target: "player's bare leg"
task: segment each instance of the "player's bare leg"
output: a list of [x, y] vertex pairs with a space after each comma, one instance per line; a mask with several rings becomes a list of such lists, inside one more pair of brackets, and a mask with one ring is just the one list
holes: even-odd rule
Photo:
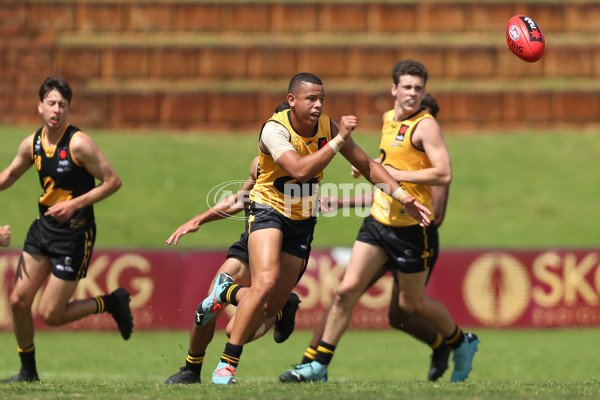
[[239, 304], [232, 330], [230, 340], [226, 345], [224, 353], [213, 375], [213, 384], [228, 384], [235, 383], [233, 377], [243, 349], [243, 345], [251, 340], [263, 322], [265, 317], [273, 317], [279, 312], [287, 300], [296, 282], [299, 272], [304, 264], [304, 259], [280, 252], [283, 233], [279, 229], [268, 228], [252, 232], [249, 236], [248, 242], [252, 283], [245, 296]]
[[[205, 352], [208, 346], [213, 339], [217, 322], [228, 304], [224, 304], [218, 312], [206, 325], [202, 326], [194, 323], [191, 330], [190, 335], [189, 349], [186, 359], [186, 365], [180, 368], [180, 371], [169, 377], [165, 382], [168, 384], [181, 384], [200, 383], [201, 379], [200, 375], [204, 359]], [[227, 273], [239, 284], [250, 285], [250, 272], [247, 263], [235, 257], [226, 258], [226, 260], [216, 274]], [[209, 289], [209, 294], [213, 289], [213, 283]]]
[[33, 255], [23, 252], [19, 260], [15, 280], [15, 284], [10, 296], [10, 303], [12, 315], [13, 328], [18, 346], [21, 363], [20, 373], [3, 381], [5, 382], [26, 382], [39, 381], [35, 360], [34, 333], [34, 326], [32, 312], [32, 307], [35, 296], [51, 272], [51, 261], [46, 257]]
[[340, 284], [328, 313], [327, 321], [324, 329], [322, 341], [320, 342], [315, 360], [308, 364], [303, 364], [293, 369], [284, 371], [280, 377], [280, 382], [327, 381], [327, 367], [334, 353], [337, 343], [349, 325], [354, 307], [374, 277], [378, 275], [379, 269], [373, 271], [373, 265], [384, 265], [387, 259], [385, 251], [380, 247], [362, 242], [356, 241], [353, 247], [349, 265]]
[[401, 330], [409, 334], [415, 338], [431, 347], [432, 353], [429, 372], [428, 373], [428, 380], [435, 381], [441, 377], [448, 367], [448, 362], [451, 351], [450, 347], [445, 341], [443, 336], [437, 332], [421, 319], [406, 312], [399, 306], [399, 288], [398, 283], [394, 280], [390, 303], [389, 316], [390, 324], [393, 328]]
[[464, 333], [460, 327], [455, 323], [445, 306], [436, 300], [425, 295], [424, 290], [427, 275], [426, 271], [414, 274], [398, 274], [400, 291], [399, 296], [399, 305], [404, 311], [421, 319], [442, 335], [447, 343], [453, 350], [454, 368], [451, 380], [457, 382], [465, 380], [472, 369], [472, 361], [479, 343], [478, 337], [471, 333]]

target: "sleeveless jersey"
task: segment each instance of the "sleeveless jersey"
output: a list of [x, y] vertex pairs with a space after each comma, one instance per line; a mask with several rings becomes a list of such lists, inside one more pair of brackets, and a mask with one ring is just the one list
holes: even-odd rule
[[[303, 184], [289, 176], [285, 170], [278, 166], [271, 155], [263, 152], [259, 149], [259, 162], [260, 174], [250, 193], [250, 200], [256, 203], [269, 206], [290, 219], [297, 220], [303, 220], [315, 216], [317, 211], [316, 203], [318, 199], [319, 184], [323, 176], [322, 171]], [[316, 132], [312, 137], [304, 137], [295, 132], [291, 124], [289, 110], [284, 110], [272, 116], [267, 122], [274, 121], [284, 126], [291, 135], [290, 142], [299, 155], [303, 157], [317, 151], [329, 142], [332, 134], [330, 117], [326, 115], [321, 115], [318, 122]]]
[[[400, 121], [394, 121], [395, 110], [391, 110], [385, 113], [380, 141], [381, 165], [390, 165], [396, 169], [408, 171], [419, 170], [432, 167], [425, 152], [414, 147], [412, 143], [412, 135], [417, 124], [425, 118], [432, 118], [434, 117], [424, 109]], [[390, 226], [409, 226], [419, 223], [406, 212], [402, 204], [380, 190], [376, 190], [371, 211], [371, 215], [382, 224]], [[434, 220], [431, 190], [429, 186], [400, 182], [406, 192], [431, 211], [430, 219]]]
[[71, 125], [67, 125], [56, 145], [46, 149], [43, 144], [43, 137], [45, 133], [44, 127], [37, 130], [33, 136], [32, 147], [32, 158], [35, 166], [38, 171], [40, 183], [44, 191], [38, 200], [39, 208], [39, 218], [45, 227], [56, 233], [69, 233], [89, 227], [94, 223], [94, 215], [92, 206], [78, 210], [69, 221], [62, 223], [51, 217], [43, 216], [48, 208], [57, 203], [77, 197], [89, 191], [95, 187], [95, 178], [82, 166], [73, 159], [70, 147], [72, 138], [81, 130]]

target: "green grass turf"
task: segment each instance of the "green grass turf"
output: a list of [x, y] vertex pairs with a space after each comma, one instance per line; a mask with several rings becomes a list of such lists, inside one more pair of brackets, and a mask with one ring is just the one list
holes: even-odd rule
[[[441, 230], [441, 246], [455, 248], [478, 247], [528, 248], [535, 247], [595, 247], [598, 243], [600, 226], [597, 222], [600, 173], [600, 135], [576, 132], [548, 132], [544, 133], [488, 133], [480, 135], [447, 135], [446, 139], [452, 158], [454, 176], [446, 220]], [[97, 248], [122, 247], [166, 248], [164, 241], [181, 224], [208, 207], [206, 197], [211, 188], [223, 182], [247, 179], [249, 161], [257, 154], [255, 135], [213, 134], [187, 134], [104, 132], [88, 131], [104, 151], [124, 182], [120, 191], [97, 205], [98, 233]], [[0, 223], [13, 226], [13, 248], [20, 248], [27, 229], [37, 212], [36, 198], [41, 192], [36, 174], [32, 167], [13, 187], [1, 193]], [[316, 229], [314, 247], [351, 246], [362, 219], [356, 216], [338, 217], [320, 217]], [[225, 248], [238, 238], [243, 228], [241, 220], [233, 219], [208, 225], [180, 242], [179, 248]], [[0, 166], [5, 167], [13, 158], [19, 143], [33, 129], [0, 127], [3, 144], [0, 149]], [[365, 183], [364, 179], [352, 180], [349, 163], [338, 155], [326, 170], [324, 183]], [[378, 156], [378, 135], [359, 132], [354, 133], [355, 140], [373, 157]]]
[[[30, 399], [71, 398], [192, 399], [274, 398], [405, 399], [588, 399], [600, 397], [597, 375], [600, 361], [594, 355], [598, 331], [594, 329], [560, 329], [554, 330], [487, 330], [479, 332], [482, 339], [473, 374], [466, 384], [454, 385], [446, 381], [430, 385], [425, 379], [430, 354], [426, 347], [392, 331], [352, 331], [343, 337], [331, 368], [331, 381], [327, 384], [281, 386], [276, 380], [280, 372], [299, 360], [311, 332], [297, 332], [283, 345], [275, 345], [269, 337], [246, 347], [238, 375], [240, 386], [233, 388], [221, 388], [207, 384], [177, 387], [160, 384], [183, 364], [188, 344], [188, 332], [136, 332], [130, 342], [123, 342], [116, 333], [51, 330], [39, 332], [35, 339], [42, 384], [0, 386], [0, 398]], [[447, 142], [453, 159], [454, 175], [447, 219], [442, 229], [442, 247], [594, 247], [600, 234], [600, 226], [596, 223], [600, 152], [600, 135], [571, 132], [521, 134], [447, 135]], [[251, 135], [172, 135], [157, 133], [91, 132], [125, 182], [122, 190], [96, 207], [99, 224], [98, 248], [127, 247], [166, 248], [164, 241], [176, 227], [207, 207], [205, 198], [211, 187], [228, 180], [246, 179], [249, 161], [256, 153], [256, 137]], [[13, 225], [13, 248], [20, 248], [29, 224], [37, 214], [36, 199], [41, 191], [33, 168], [11, 188], [1, 193], [0, 222]], [[179, 248], [225, 248], [238, 237], [243, 225], [238, 219], [211, 224], [183, 240]], [[350, 246], [361, 222], [361, 217], [319, 218], [314, 247]], [[16, 372], [19, 364], [12, 332], [0, 332], [0, 373], [7, 376]], [[32, 129], [0, 127], [3, 144], [0, 148], [0, 164], [3, 168], [13, 157], [19, 142]], [[338, 155], [326, 171], [325, 182], [351, 182], [348, 163]], [[207, 353], [203, 379], [207, 382], [226, 340], [221, 332]], [[378, 136], [356, 133], [355, 140], [371, 155], [376, 157]]]
[[[239, 385], [235, 387], [218, 387], [210, 384], [210, 376], [226, 341], [224, 333], [219, 331], [207, 352], [201, 385], [163, 385], [163, 381], [183, 366], [188, 344], [188, 332], [135, 332], [130, 341], [124, 342], [116, 332], [39, 331], [35, 341], [41, 384], [0, 385], [0, 398], [33, 399], [77, 398], [86, 399], [271, 399], [399, 399], [592, 399], [600, 397], [600, 387], [597, 377], [600, 361], [593, 351], [597, 346], [598, 329], [558, 329], [554, 330], [480, 330], [481, 345], [475, 358], [473, 371], [466, 383], [454, 384], [448, 382], [451, 369], [436, 383], [428, 383], [426, 379], [430, 350], [405, 334], [390, 330], [376, 331], [349, 331], [341, 341], [329, 371], [330, 381], [325, 384], [281, 384], [276, 380], [280, 373], [299, 360], [312, 332], [295, 332], [285, 344], [274, 344], [270, 332], [263, 338], [245, 347], [237, 376]], [[17, 371], [18, 361], [12, 333], [4, 332], [0, 334], [0, 376], [9, 376]]]

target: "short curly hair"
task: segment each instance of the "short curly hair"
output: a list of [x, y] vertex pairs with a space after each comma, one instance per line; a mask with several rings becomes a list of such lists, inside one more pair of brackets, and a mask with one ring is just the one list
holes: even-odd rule
[[392, 78], [395, 85], [399, 83], [400, 76], [405, 75], [417, 76], [423, 78], [423, 84], [426, 84], [428, 77], [428, 73], [426, 67], [421, 63], [414, 60], [408, 59], [397, 62], [394, 66], [392, 70]]

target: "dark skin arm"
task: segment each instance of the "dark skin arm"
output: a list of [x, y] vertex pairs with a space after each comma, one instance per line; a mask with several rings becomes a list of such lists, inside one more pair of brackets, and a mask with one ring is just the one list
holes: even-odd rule
[[[399, 186], [395, 179], [387, 172], [383, 166], [372, 159], [357, 145], [350, 138], [342, 148], [340, 152], [368, 181], [375, 185], [390, 196]], [[431, 214], [429, 210], [416, 201], [414, 197], [409, 196], [402, 199], [403, 205], [407, 212], [421, 224], [425, 226], [429, 225], [430, 221], [428, 217]]]
[[259, 157], [255, 157], [250, 165], [250, 173], [248, 178], [239, 190], [203, 212], [195, 216], [181, 226], [174, 232], [170, 236], [166, 241], [167, 245], [176, 244], [182, 236], [198, 231], [200, 226], [206, 223], [227, 218], [238, 213], [244, 209], [245, 205], [244, 198], [250, 191], [254, 185], [256, 180], [256, 171]]
[[[332, 146], [324, 146], [315, 152], [306, 156], [302, 157], [295, 151], [289, 150], [280, 155], [276, 162], [282, 168], [292, 177], [298, 181], [304, 183], [322, 171], [332, 160], [335, 155]], [[341, 117], [339, 134], [344, 138], [352, 139], [350, 135], [357, 123], [356, 117], [350, 116]], [[334, 138], [338, 131], [337, 124], [335, 124], [336, 132], [332, 135]]]

